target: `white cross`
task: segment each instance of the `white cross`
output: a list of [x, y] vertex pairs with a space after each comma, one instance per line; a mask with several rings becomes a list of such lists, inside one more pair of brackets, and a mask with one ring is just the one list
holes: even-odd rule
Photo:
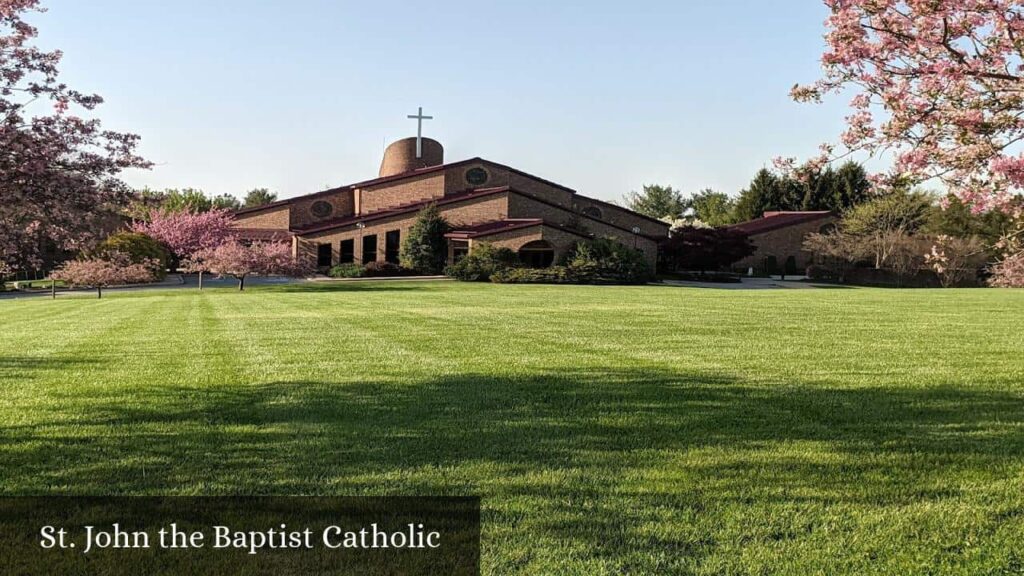
[[422, 128], [424, 120], [432, 120], [433, 116], [423, 116], [423, 107], [419, 107], [419, 111], [417, 115], [409, 115], [408, 119], [418, 119], [418, 126], [416, 146], [416, 158], [418, 159], [422, 158]]

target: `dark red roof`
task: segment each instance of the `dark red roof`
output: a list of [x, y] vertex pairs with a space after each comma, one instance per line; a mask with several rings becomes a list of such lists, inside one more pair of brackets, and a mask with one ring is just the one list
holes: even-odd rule
[[276, 208], [290, 204], [292, 199], [284, 199], [286, 200], [281, 200], [255, 207], [238, 209], [233, 212], [234, 215], [238, 215], [249, 214], [259, 212], [264, 210]]
[[290, 240], [292, 236], [290, 232], [281, 230], [246, 228], [234, 228], [233, 232], [240, 240], [249, 241], [263, 241], [267, 242], [274, 241], [283, 241]]
[[446, 234], [447, 238], [469, 239], [518, 229], [531, 227], [544, 224], [543, 219], [509, 219], [504, 220], [488, 222], [466, 227], [461, 227]]
[[835, 215], [829, 211], [777, 211], [775, 212], [765, 212], [763, 217], [731, 226], [728, 228], [750, 235], [756, 235], [787, 227], [827, 218]]

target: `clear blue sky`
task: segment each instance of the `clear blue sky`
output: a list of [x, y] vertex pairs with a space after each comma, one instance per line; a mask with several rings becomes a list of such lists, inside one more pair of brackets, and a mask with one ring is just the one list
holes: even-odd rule
[[818, 106], [794, 103], [787, 98], [790, 86], [818, 78], [825, 8], [815, 0], [633, 0], [410, 1], [280, 0], [44, 0], [49, 12], [29, 17], [41, 30], [40, 44], [65, 50], [64, 79], [79, 90], [99, 92], [107, 101], [98, 112], [107, 127], [141, 134], [143, 155], [158, 164], [152, 171], [129, 173], [126, 179], [135, 186], [201, 188], [210, 193], [241, 194], [252, 187], [268, 187], [287, 197], [376, 176], [384, 142], [415, 134], [415, 123], [404, 118], [421, 105], [438, 119], [427, 123], [425, 134], [443, 142], [449, 162], [479, 155], [548, 178], [599, 198], [615, 199], [645, 183], [668, 183], [690, 193], [706, 186], [736, 194], [775, 155], [806, 157], [841, 131], [844, 101]]

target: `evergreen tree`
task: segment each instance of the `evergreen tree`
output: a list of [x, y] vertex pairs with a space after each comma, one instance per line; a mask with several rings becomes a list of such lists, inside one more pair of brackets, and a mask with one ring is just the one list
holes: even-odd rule
[[447, 261], [447, 244], [444, 236], [449, 230], [449, 225], [435, 205], [432, 204], [420, 211], [415, 222], [409, 230], [402, 243], [400, 254], [400, 262], [403, 267], [427, 274], [440, 274]]
[[736, 205], [736, 216], [739, 221], [746, 221], [762, 217], [763, 213], [769, 211], [792, 210], [799, 210], [802, 200], [798, 190], [791, 181], [780, 178], [769, 170], [763, 168], [756, 174], [749, 187], [741, 193]]
[[833, 196], [835, 202], [830, 209], [838, 213], [870, 199], [872, 187], [872, 183], [868, 180], [867, 173], [861, 165], [853, 161], [849, 161], [841, 166], [835, 173], [834, 190]]

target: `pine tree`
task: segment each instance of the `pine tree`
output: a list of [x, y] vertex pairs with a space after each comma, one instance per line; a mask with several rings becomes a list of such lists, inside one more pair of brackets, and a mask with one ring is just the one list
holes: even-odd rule
[[435, 205], [432, 204], [421, 210], [402, 243], [400, 255], [400, 262], [403, 267], [415, 270], [424, 274], [439, 274], [443, 269], [447, 260], [447, 245], [444, 236], [449, 230], [449, 225]]

